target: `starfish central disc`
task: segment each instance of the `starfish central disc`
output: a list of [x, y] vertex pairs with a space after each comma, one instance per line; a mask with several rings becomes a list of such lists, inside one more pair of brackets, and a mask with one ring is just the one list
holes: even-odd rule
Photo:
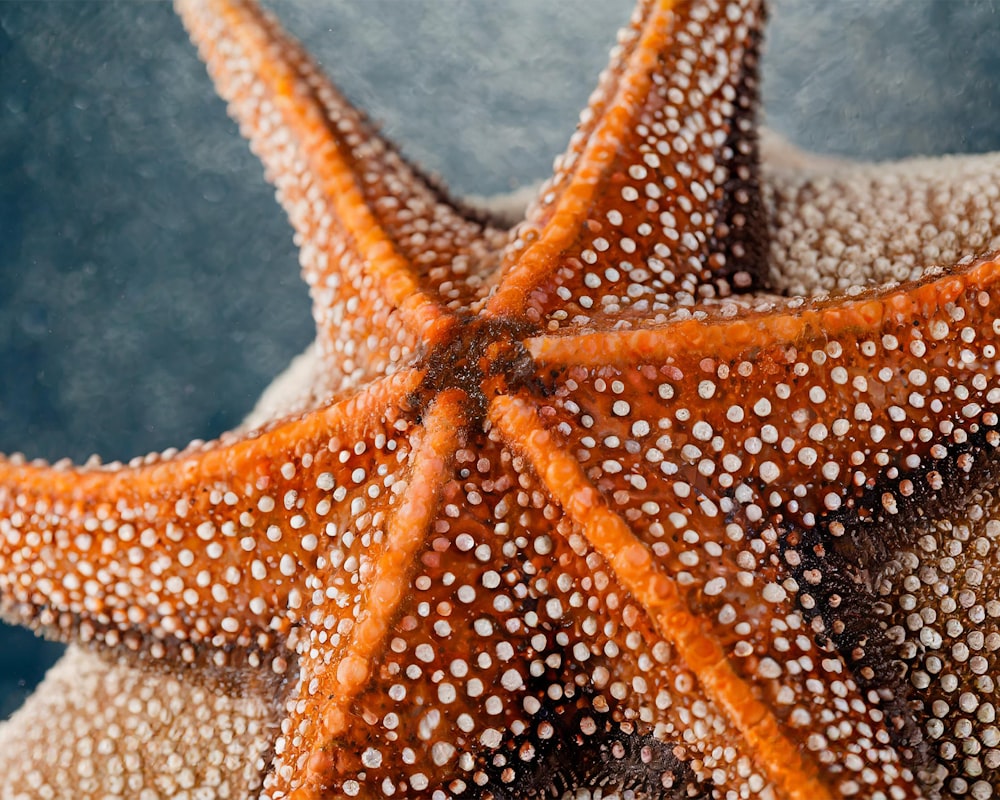
[[490, 398], [528, 386], [539, 384], [536, 366], [522, 340], [531, 327], [521, 321], [470, 315], [465, 315], [457, 318], [436, 343], [429, 348], [424, 367], [426, 377], [411, 399], [411, 406], [423, 411], [435, 396], [448, 389], [460, 389], [470, 400], [470, 422], [478, 422], [484, 418]]

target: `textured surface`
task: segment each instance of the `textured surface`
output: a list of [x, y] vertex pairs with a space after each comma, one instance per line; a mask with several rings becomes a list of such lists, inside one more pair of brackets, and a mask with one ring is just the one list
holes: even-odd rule
[[[274, 723], [271, 702], [251, 692], [236, 700], [191, 683], [132, 669], [109, 669], [103, 658], [73, 648], [47, 676], [48, 691], [34, 695], [0, 732], [0, 746], [6, 752], [29, 753], [38, 770], [28, 764], [16, 770], [5, 764], [5, 775], [17, 775], [18, 786], [4, 785], [3, 797], [126, 797], [157, 796], [179, 798], [249, 796], [260, 787], [269, 725]], [[46, 765], [76, 763], [81, 767], [64, 769], [55, 780]]]
[[[854, 221], [850, 224], [852, 228], [856, 229], [860, 226], [861, 229], [859, 235], [862, 241], [875, 241], [877, 245], [877, 237], [871, 235], [865, 236], [864, 226], [867, 225], [869, 226], [869, 233], [877, 233], [881, 221], [877, 213], [873, 216], [859, 221]], [[817, 184], [815, 189], [808, 190], [814, 194], [821, 196], [820, 202], [818, 202], [817, 207], [821, 209], [831, 207], [827, 201], [831, 198], [835, 201], [840, 196], [838, 190], [840, 187], [835, 186], [831, 189], [826, 190], [830, 193], [825, 197], [823, 197], [824, 187], [821, 182], [817, 183]], [[917, 246], [913, 247], [911, 251], [906, 254], [911, 262], [916, 261], [923, 259], [925, 264], [927, 259], [927, 249], [928, 245], [924, 242], [918, 242]], [[970, 278], [971, 284], [970, 282], [969, 286], [980, 285], [984, 286], [989, 284], [989, 282], [991, 279], [988, 271], [977, 270], [973, 275], [976, 276]], [[641, 290], [644, 286], [648, 290], [651, 286], [654, 288], [658, 281], [661, 283], [666, 279], [662, 277], [656, 278], [652, 278], [652, 284], [644, 284], [642, 279], [635, 275], [635, 280], [629, 282], [628, 285], [631, 292], [631, 287], [637, 287]], [[779, 469], [775, 463], [776, 462], [765, 461], [761, 466], [761, 470], [766, 470], [767, 474], [766, 476], [762, 471], [761, 476], [766, 482], [769, 479], [773, 471]], [[714, 251], [723, 255], [731, 255], [732, 251], [725, 249], [726, 248], [720, 249], [716, 248], [710, 241], [708, 244], [708, 249], [705, 253], [705, 258], [708, 259], [708, 263], [710, 263], [711, 253]], [[596, 244], [596, 240], [593, 241], [595, 245], [593, 249], [580, 251], [580, 254], [584, 262], [586, 263], [588, 256], [586, 255], [589, 251], [590, 253], [599, 252], [603, 252], [600, 246]], [[980, 231], [975, 235], [979, 235], [979, 241], [983, 241], [988, 242], [992, 236], [992, 232], [989, 230], [984, 231]], [[536, 309], [541, 317], [549, 313], [552, 309], [546, 310], [544, 303], [549, 301], [543, 301], [541, 305], [533, 306], [531, 307]], [[945, 254], [949, 252], [946, 247], [942, 248], [939, 243], [934, 236], [930, 236], [931, 246], [937, 248], [938, 252], [944, 250]], [[609, 308], [604, 309], [609, 312], [615, 312], [615, 315], [621, 317], [617, 312], [619, 311], [623, 301], [624, 301], [626, 296], [622, 295], [617, 304], [618, 308], [608, 309]], [[794, 205], [796, 200], [801, 197], [801, 189], [799, 189], [799, 195], [792, 192], [790, 192], [788, 196], [792, 199], [788, 201], [790, 205]], [[859, 413], [865, 413], [863, 412], [859, 412], [856, 407], [855, 412], [855, 419], [863, 423], [867, 423], [871, 422], [871, 418], [867, 419], [863, 416], [858, 416]], [[541, 344], [540, 344], [532, 350], [533, 354], [538, 357], [542, 357], [544, 355]], [[617, 413], [614, 407], [612, 407], [609, 412], [605, 412], [605, 416], [609, 419], [616, 415], [620, 416], [622, 415]], [[946, 199], [949, 197], [954, 197], [954, 192], [950, 195], [947, 194], [947, 189], [939, 189], [934, 190], [940, 194], [944, 195]], [[699, 251], [698, 250], [697, 245], [692, 245], [689, 249], [689, 255], [698, 255]], [[909, 174], [911, 180], [916, 180], [919, 187], [919, 175], [911, 170]], [[979, 738], [986, 737], [985, 741], [992, 735], [987, 732], [977, 731], [977, 735]], [[559, 281], [573, 281], [574, 277], [573, 273], [570, 273], [568, 278], [565, 276], [560, 277]], [[542, 451], [539, 451], [536, 455], [536, 461], [542, 461], [548, 456], [543, 456]], [[532, 424], [529, 417], [522, 417], [520, 421], [529, 426]], [[932, 214], [929, 221], [934, 221], [941, 218], [941, 214], [945, 212], [942, 212], [936, 216]], [[336, 343], [340, 342], [342, 347], [345, 340], [341, 338], [339, 339], [335, 339], [333, 349], [336, 350]], [[565, 506], [569, 503], [571, 505], [569, 498], [560, 498], [560, 502]], [[628, 302], [636, 301], [636, 297], [641, 297], [643, 292], [639, 291], [637, 296], [634, 298], [631, 294], [627, 295], [632, 299]], [[663, 310], [668, 310], [671, 304], [671, 300], [667, 299], [669, 300], [664, 301], [665, 309]], [[550, 316], [549, 319], [550, 321], [557, 322], [562, 318], [554, 316]], [[756, 406], [755, 410], [758, 416], [767, 416], [768, 412], [764, 412], [756, 411]], [[977, 390], [982, 391], [984, 387], [975, 385], [975, 379], [973, 379], [973, 384]], [[831, 229], [833, 230], [837, 230], [837, 221], [834, 219], [830, 220], [835, 223], [834, 224]], [[962, 767], [962, 769], [965, 769], [969, 775], [974, 774], [970, 771], [971, 767]], [[611, 285], [614, 286], [616, 279], [611, 279], [610, 276], [604, 276], [611, 281]], [[679, 297], [675, 292], [672, 296], [673, 301], [676, 302]], [[989, 197], [983, 198], [986, 202], [986, 208], [989, 209]], [[551, 486], [549, 486], [549, 491], [554, 492], [558, 495], [558, 491]], [[584, 276], [584, 272], [576, 273], [576, 277], [583, 278]], [[937, 332], [937, 329], [932, 326], [930, 330], [932, 335]], [[768, 441], [767, 436], [770, 435], [765, 432], [764, 433], [763, 439], [766, 443]], [[801, 281], [801, 277], [802, 273], [798, 271], [798, 267], [796, 267], [795, 274], [798, 274]], [[980, 167], [980, 171], [988, 168], [983, 161], [983, 165]], [[614, 226], [616, 224], [609, 214], [608, 219]], [[929, 302], [939, 302], [936, 300], [932, 300], [930, 296], [925, 299]], [[511, 411], [511, 416], [516, 418], [516, 414], [514, 413], [514, 409], [507, 409]], [[613, 447], [615, 446], [605, 441], [605, 446], [609, 447]], [[862, 391], [861, 387], [857, 386], [855, 382], [855, 390]], [[624, 573], [620, 568], [618, 572], [620, 578]], [[713, 780], [724, 780], [724, 778], [717, 778], [713, 774]], [[857, 180], [861, 181], [861, 185], [863, 185], [863, 181], [867, 179], [862, 177]], [[956, 446], [962, 444], [957, 438], [955, 441]], [[545, 214], [544, 209], [541, 213], [541, 218], [544, 219]], [[789, 230], [794, 230], [794, 225], [788, 225]], [[914, 356], [921, 357], [923, 354], [912, 353]], [[933, 706], [933, 701], [928, 701], [928, 706]], [[636, 306], [641, 306], [641, 301], [637, 303], [632, 304]], [[700, 430], [696, 424], [692, 430]], [[580, 313], [578, 308], [574, 313], [575, 313], [579, 316]], [[634, 247], [634, 241], [633, 244], [626, 245], [626, 247]], [[498, 456], [499, 461], [502, 462], [503, 460], [502, 456]], [[536, 586], [536, 591], [544, 591], [544, 589], [540, 589]], [[511, 430], [516, 431], [518, 427], [514, 426]], [[457, 295], [455, 299], [461, 299], [461, 295]], [[936, 409], [934, 413], [940, 413], [940, 409]], [[873, 426], [880, 429], [883, 427], [880, 425]], [[803, 456], [807, 460], [813, 456]], [[910, 376], [914, 375], [913, 370], [910, 370]], [[611, 471], [614, 472], [620, 471], [620, 467], [617, 469]], [[959, 206], [963, 205], [960, 203], [956, 203], [953, 205]], [[615, 493], [615, 499], [618, 503], [617, 493]], [[697, 197], [698, 192], [694, 191], [694, 196]], [[538, 526], [533, 526], [531, 530], [535, 530]], [[620, 437], [616, 436], [612, 436], [612, 438], [619, 439]], [[949, 290], [944, 292], [945, 295], [948, 295]], [[575, 384], [577, 382], [577, 378], [573, 378]], [[900, 422], [900, 420], [893, 419], [894, 422]], [[942, 756], [946, 756], [946, 752], [942, 752]], [[946, 209], [949, 205], [945, 203], [944, 205]], [[631, 345], [625, 345], [626, 350]], [[820, 389], [820, 392], [825, 392], [825, 389]], [[891, 587], [886, 592], [892, 592]], [[969, 215], [962, 215], [963, 219]], [[966, 361], [964, 362], [968, 364], [973, 362]], [[781, 390], [779, 384], [779, 397]], [[741, 280], [738, 275], [736, 280]], [[705, 391], [710, 391], [706, 386]], [[906, 246], [904, 243], [903, 247], [904, 251]], [[624, 283], [621, 290], [624, 291]], [[555, 360], [558, 361], [558, 353]], [[883, 505], [886, 502], [883, 497]], [[981, 553], [981, 555], [985, 555], [989, 552], [985, 553]], [[768, 671], [770, 671], [771, 667], [767, 667]], [[441, 445], [445, 450], [448, 448]], [[910, 379], [916, 381], [915, 377]], [[598, 388], [597, 391], [604, 391]], [[837, 215], [831, 215], [831, 217], [835, 217]], [[881, 466], [885, 467], [885, 464], [881, 464]], [[958, 634], [948, 634], [953, 636]], [[877, 458], [874, 460], [879, 463]], [[836, 243], [830, 246], [836, 246]], [[894, 347], [888, 349], [895, 349], [895, 345]], [[936, 387], [940, 390], [941, 390], [941, 387]], [[890, 408], [890, 414], [893, 413]], [[419, 460], [415, 463], [421, 463]], [[966, 702], [966, 705], [969, 705], [969, 702]], [[912, 177], [917, 174], [916, 178]], [[984, 350], [983, 355], [987, 352]], [[626, 201], [630, 199], [626, 197]], [[654, 311], [655, 309], [655, 301], [654, 303]], [[918, 383], [915, 385], [923, 385]], [[810, 392], [810, 396], [812, 396], [812, 392]], [[867, 407], [867, 403], [863, 404]], [[749, 438], [746, 442], [750, 442]], [[607, 469], [611, 469], [610, 465]], [[477, 492], [476, 494], [478, 495], [481, 493]], [[982, 714], [986, 714], [985, 710]], [[629, 241], [632, 241], [631, 236]], [[625, 303], [626, 306], [630, 303]], [[764, 405], [761, 405], [762, 410]], [[703, 245], [707, 243], [702, 242]], [[358, 375], [354, 377], [361, 377]], [[592, 288], [598, 288], [596, 287], [589, 287]], [[928, 480], [932, 483], [931, 479]], [[627, 249], [626, 252], [630, 252]], [[598, 285], [601, 283], [598, 281]], [[810, 280], [809, 283], [813, 283]], [[590, 284], [584, 284], [588, 286]], [[439, 286], [434, 288], [440, 288]], [[443, 414], [446, 412], [440, 412]], [[975, 413], [974, 411], [969, 413]], [[765, 425], [765, 429], [768, 427]], [[603, 465], [601, 469], [604, 469]], [[429, 466], [428, 469], [432, 469]], [[942, 714], [945, 712], [939, 712]], [[631, 176], [634, 177], [639, 177], [637, 176]], [[947, 243], [950, 244], [955, 244], [953, 243]], [[610, 460], [608, 463], [611, 464]], [[724, 377], [720, 375], [719, 377]], [[607, 416], [609, 414], [612, 416]], [[586, 422], [584, 424], [586, 427]], [[800, 462], [802, 459], [800, 457]], [[433, 429], [433, 426], [430, 428]], [[808, 275], [809, 273], [805, 273]], [[645, 280], [649, 280], [648, 278]], [[603, 381], [604, 379], [600, 379]], [[906, 430], [904, 427], [904, 431]], [[811, 450], [812, 448], [808, 448]], [[736, 469], [735, 467], [732, 469]], [[597, 741], [596, 739], [593, 741]], [[956, 789], [959, 787], [955, 787]], [[613, 388], [613, 381], [612, 386]], [[537, 462], [536, 467], [537, 469]], [[390, 228], [391, 231], [391, 225]], [[856, 233], [858, 232], [854, 231]], [[912, 352], [912, 346], [911, 349]], [[925, 378], [926, 381], [926, 375]], [[870, 407], [869, 410], [870, 413]], [[697, 439], [697, 433], [696, 436]], [[526, 447], [528, 446], [524, 445]]]

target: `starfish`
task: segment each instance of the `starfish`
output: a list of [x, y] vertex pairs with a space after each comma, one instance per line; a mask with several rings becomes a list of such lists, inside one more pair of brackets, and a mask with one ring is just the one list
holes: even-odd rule
[[1000, 517], [995, 498], [998, 428], [998, 204], [982, 159], [872, 166], [813, 163], [783, 149], [761, 173], [754, 113], [763, 11], [759, 2], [640, 2], [556, 172], [515, 228], [457, 204], [400, 157], [338, 93], [270, 16], [244, 0], [179, 0], [177, 6], [220, 91], [265, 166], [294, 227], [314, 305], [318, 341], [241, 429], [210, 442], [114, 465], [29, 462], [17, 455], [0, 462], [0, 595], [6, 617], [75, 644], [33, 699], [0, 730], [0, 771], [6, 796], [59, 796], [474, 797], [509, 798], [619, 789], [650, 797], [906, 798], [945, 793], [987, 798], [999, 787], [993, 680], [1000, 641], [996, 570]]

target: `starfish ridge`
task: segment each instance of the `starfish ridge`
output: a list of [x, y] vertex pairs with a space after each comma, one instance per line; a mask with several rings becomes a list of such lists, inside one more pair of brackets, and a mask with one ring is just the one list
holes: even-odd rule
[[[995, 246], [990, 205], [971, 179], [948, 184], [933, 168], [776, 167], [761, 186], [755, 118], [760, 2], [641, 2], [566, 152], [522, 223], [511, 230], [452, 203], [373, 132], [270, 17], [245, 0], [178, 0], [177, 6], [218, 87], [267, 170], [294, 227], [314, 305], [318, 341], [287, 391], [240, 432], [120, 466], [0, 462], [0, 588], [5, 616], [102, 653], [74, 649], [34, 700], [0, 731], [5, 796], [261, 795], [268, 797], [526, 797], [621, 788], [648, 797], [907, 798], [948, 791], [984, 799], [1000, 786], [992, 690], [1000, 633], [995, 569], [1000, 517], [995, 498], [1000, 264], [985, 253]], [[896, 185], [920, 227], [904, 254], [888, 230], [898, 207], [872, 203], [870, 215], [838, 229], [850, 191], [875, 198], [881, 185]], [[865, 275], [892, 281], [821, 296], [783, 296], [778, 289], [837, 287], [839, 265], [868, 263]], [[940, 236], [940, 219], [965, 202], [971, 222]], [[952, 249], [955, 263], [920, 271], [920, 256]], [[796, 245], [816, 230], [815, 218], [830, 222], [820, 245]], [[952, 203], [945, 212], [919, 197], [944, 192]], [[870, 249], [850, 254], [852, 234]]]

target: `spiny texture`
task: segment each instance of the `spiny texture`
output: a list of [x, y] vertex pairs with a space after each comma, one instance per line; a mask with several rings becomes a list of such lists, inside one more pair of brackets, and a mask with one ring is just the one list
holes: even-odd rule
[[794, 157], [775, 143], [774, 162], [765, 166], [765, 191], [772, 228], [770, 286], [790, 295], [807, 295], [874, 286], [884, 282], [917, 279], [928, 265], [954, 265], [966, 256], [996, 252], [1000, 246], [1000, 189], [993, 178], [1000, 169], [1000, 155], [954, 156], [931, 159], [913, 159], [887, 164], [858, 164], [828, 160], [824, 163], [787, 163]]
[[513, 798], [568, 796], [824, 798], [990, 797], [999, 787], [1000, 742], [993, 699], [999, 641], [997, 480], [1000, 265], [988, 252], [996, 245], [995, 159], [882, 167], [812, 164], [792, 154], [760, 172], [755, 113], [763, 12], [757, 0], [640, 3], [553, 177], [512, 231], [454, 205], [377, 136], [268, 16], [244, 0], [179, 0], [178, 8], [218, 87], [264, 164], [295, 229], [317, 322], [317, 343], [241, 431], [121, 466], [0, 462], [0, 594], [7, 617], [100, 652], [73, 651], [0, 735], [4, 796], [123, 796]]
[[35, 693], [0, 731], [4, 782], [2, 796], [18, 798], [127, 797], [249, 797], [260, 789], [274, 716], [271, 701], [249, 691], [238, 698], [176, 677], [110, 663], [104, 658], [73, 646], [46, 677], [44, 690]]

